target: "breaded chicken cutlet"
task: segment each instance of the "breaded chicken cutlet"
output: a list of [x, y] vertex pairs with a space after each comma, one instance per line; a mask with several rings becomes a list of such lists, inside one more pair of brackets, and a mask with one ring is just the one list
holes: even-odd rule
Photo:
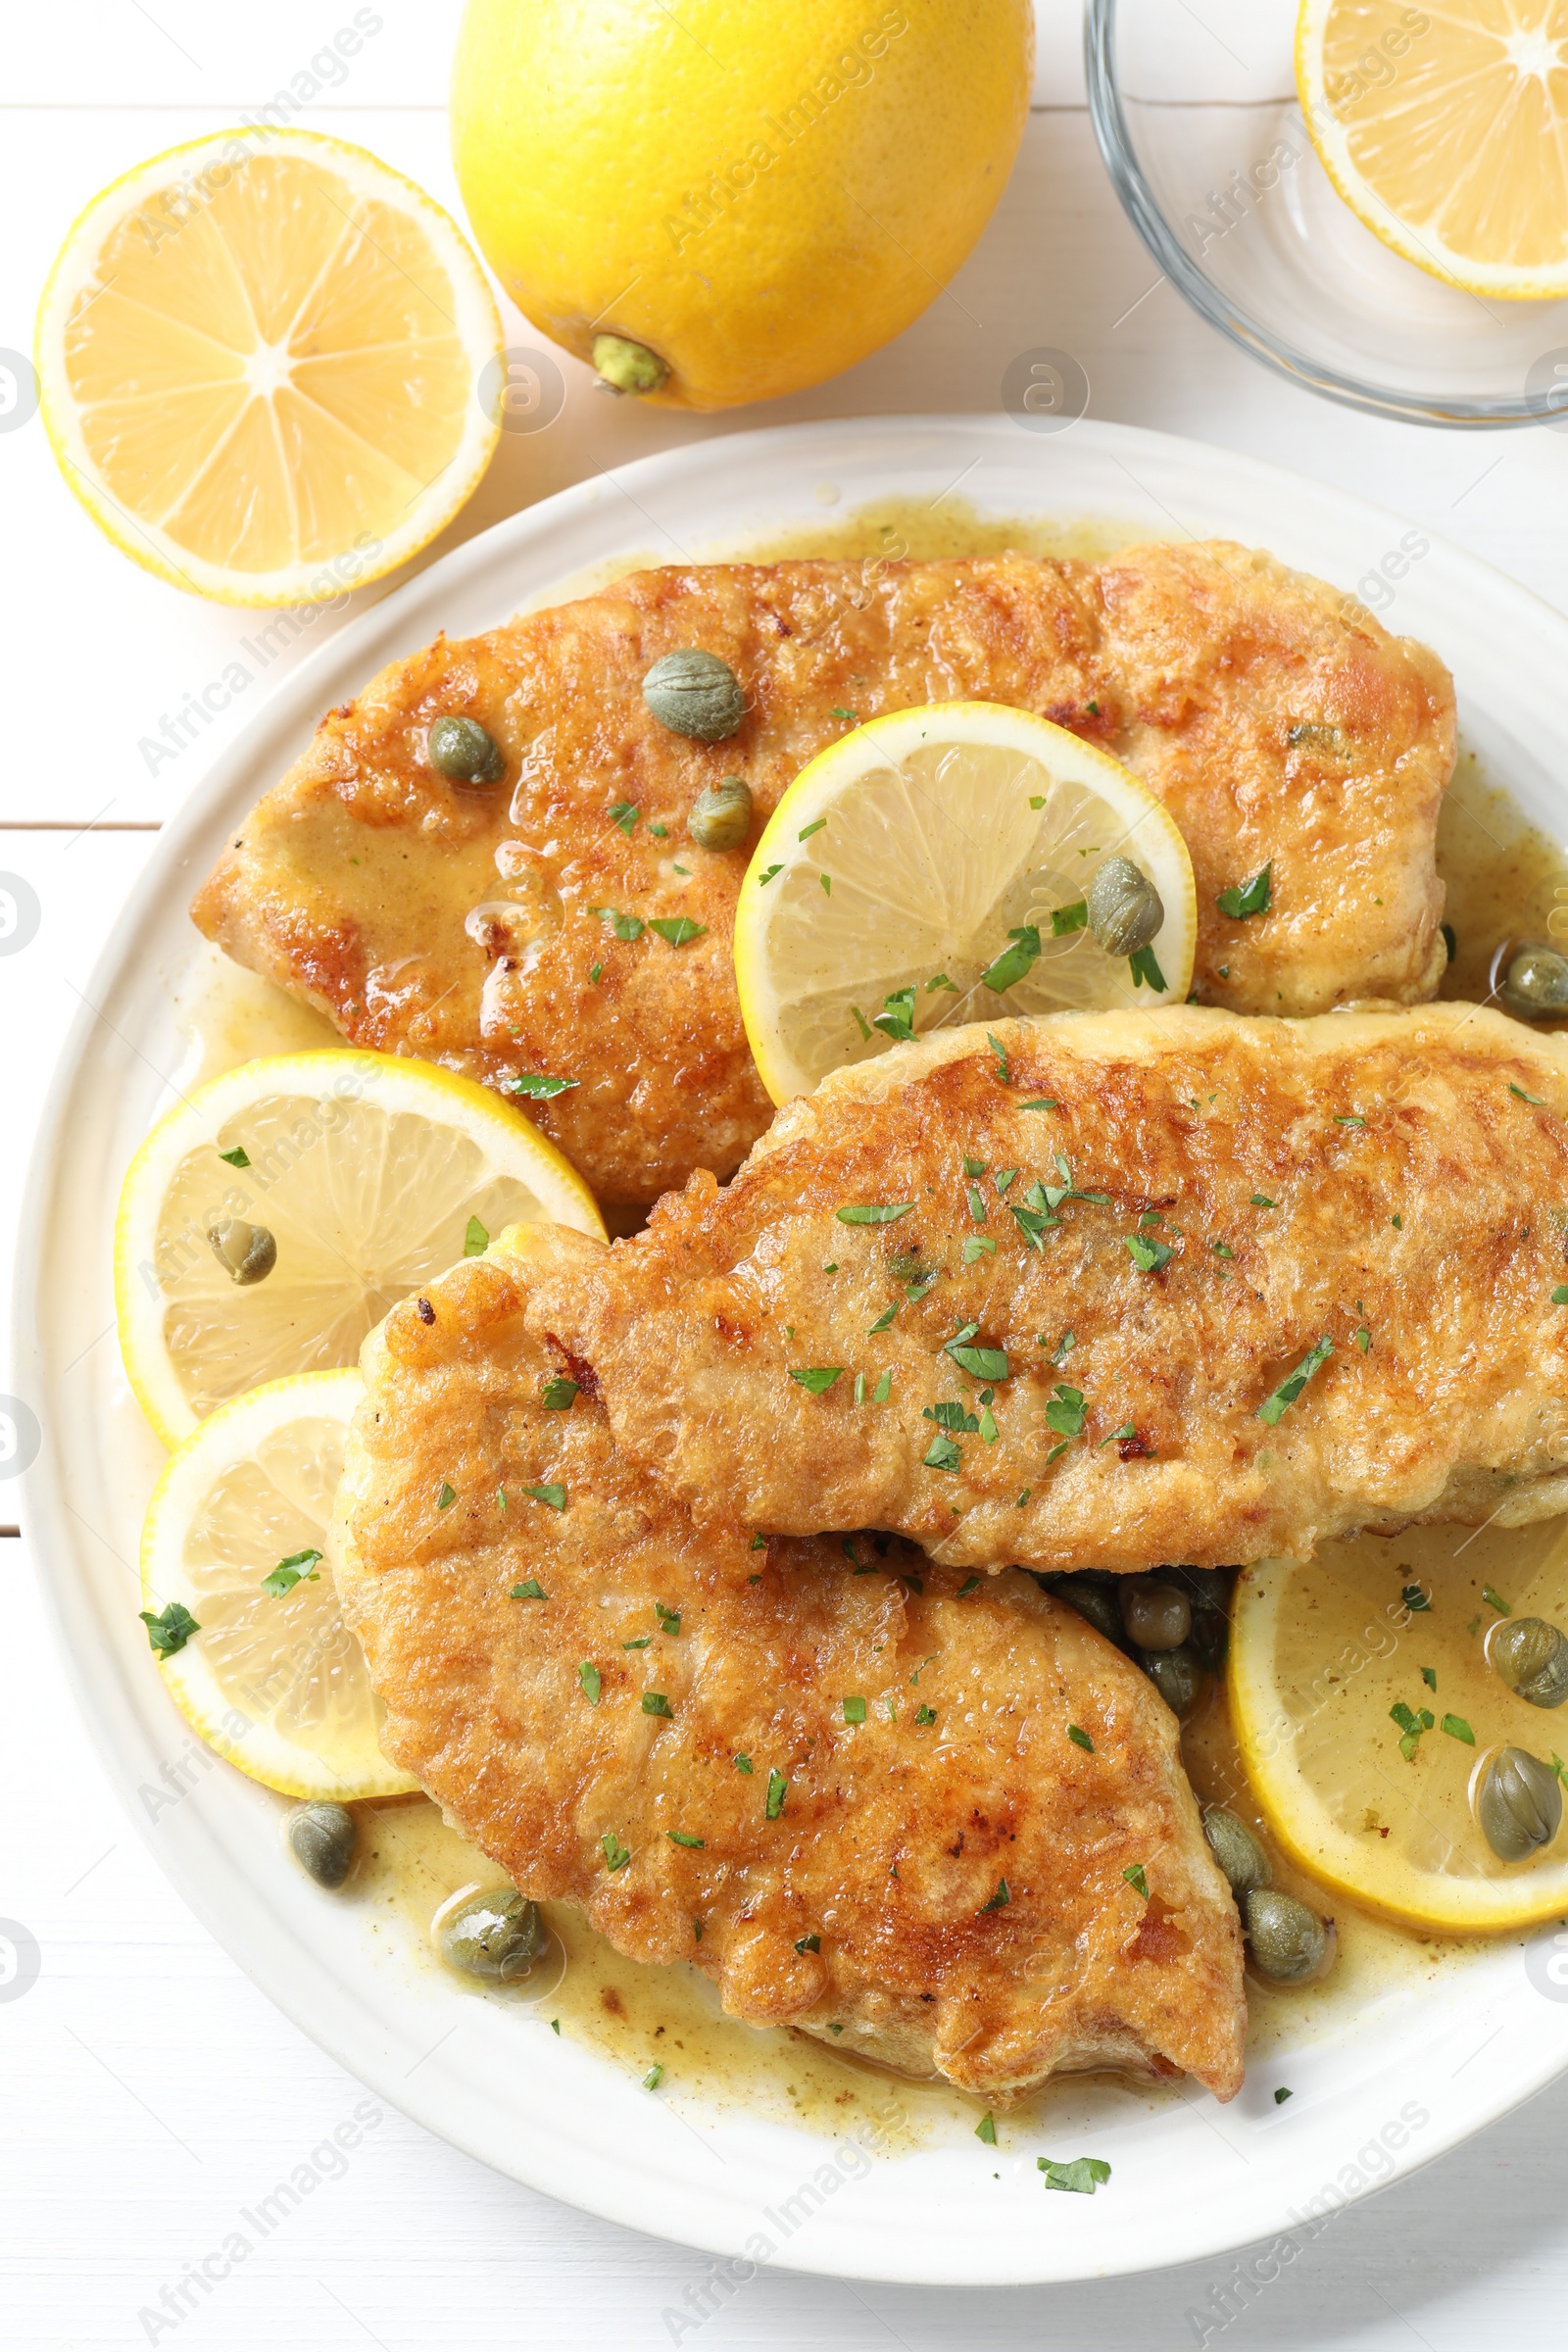
[[657, 1205], [647, 1231], [607, 1250], [552, 1229], [528, 1229], [530, 1328], [604, 1400], [618, 1448], [708, 1524], [773, 1536], [874, 1524], [900, 1531], [951, 1565], [1116, 1570], [1309, 1556], [1324, 1540], [1427, 1521], [1519, 1525], [1568, 1508], [1568, 1315], [1553, 1297], [1568, 1276], [1568, 1042], [1476, 1007], [1446, 1004], [1399, 1013], [1252, 1021], [1200, 1008], [1061, 1017], [943, 1033], [840, 1071], [784, 1109], [727, 1189], [704, 1174]]
[[[1249, 1012], [1312, 1013], [1360, 997], [1417, 1003], [1434, 993], [1445, 961], [1434, 832], [1454, 757], [1453, 686], [1441, 662], [1328, 586], [1229, 543], [1141, 546], [1099, 564], [1017, 557], [933, 563], [796, 563], [643, 571], [590, 597], [398, 662], [321, 722], [313, 744], [253, 813], [193, 904], [196, 925], [234, 957], [320, 1009], [357, 1045], [419, 1055], [497, 1086], [547, 1076], [570, 1088], [528, 1107], [605, 1201], [645, 1203], [701, 1168], [730, 1174], [772, 1116], [740, 1019], [730, 954], [737, 888], [760, 827], [804, 763], [858, 721], [914, 705], [987, 699], [1047, 716], [1119, 756], [1164, 801], [1189, 844], [1198, 883], [1197, 987], [1204, 1001]], [[717, 654], [740, 679], [749, 708], [737, 733], [711, 746], [669, 731], [646, 708], [640, 682], [655, 660], [683, 647]], [[505, 753], [505, 774], [487, 788], [449, 782], [428, 756], [429, 726], [445, 713], [477, 718]], [[697, 848], [686, 822], [704, 788], [738, 774], [754, 795], [752, 836], [728, 854]], [[1267, 916], [1229, 921], [1216, 898], [1271, 866]], [[684, 916], [702, 932], [673, 945], [649, 926]]]
[[339, 1497], [332, 1549], [342, 1608], [386, 1709], [382, 1743], [525, 1895], [573, 1902], [621, 1952], [648, 1962], [692, 1961], [716, 1983], [726, 2011], [756, 2026], [793, 2026], [859, 2055], [1001, 2099], [1062, 2070], [1185, 2071], [1226, 2099], [1240, 2087], [1245, 2016], [1238, 1919], [1178, 1760], [1178, 1725], [1147, 1678], [1079, 1616], [1013, 1572], [973, 1591], [887, 1538], [768, 1544], [737, 1578], [723, 1545], [616, 1453], [603, 1409], [584, 1392], [564, 1396], [549, 1350], [525, 1329], [526, 1290], [506, 1240], [394, 1310], [365, 1348], [366, 1387]]

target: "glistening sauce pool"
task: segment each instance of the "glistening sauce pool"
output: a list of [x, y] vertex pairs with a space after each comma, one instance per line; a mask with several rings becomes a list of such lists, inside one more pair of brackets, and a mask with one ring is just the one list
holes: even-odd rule
[[[503, 2002], [522, 2032], [570, 2034], [641, 2082], [656, 2065], [665, 2070], [654, 2095], [762, 2113], [888, 2154], [973, 2133], [979, 2108], [943, 2086], [908, 2082], [786, 2031], [759, 2032], [722, 2016], [713, 1987], [694, 1967], [649, 1968], [621, 1957], [565, 1906], [548, 1906], [552, 1950], [518, 1987], [472, 1988], [436, 1958], [428, 1930], [432, 1913], [459, 1888], [495, 1883], [495, 1868], [448, 1827], [429, 1800], [414, 1798], [363, 1807], [363, 1856], [345, 1898], [365, 1907], [387, 1964], [438, 1970], [456, 1997]], [[1475, 1001], [1485, 996], [1493, 952], [1503, 938], [1559, 942], [1568, 924], [1568, 859], [1484, 773], [1475, 753], [1464, 749], [1440, 823], [1438, 855], [1456, 950], [1441, 994]], [[1277, 1884], [1335, 1915], [1339, 1943], [1335, 1969], [1320, 1984], [1290, 1991], [1249, 1983], [1250, 2069], [1269, 2082], [1289, 2076], [1289, 2054], [1375, 2029], [1378, 2012], [1494, 1947], [1399, 1931], [1313, 1886], [1273, 1850]], [[1148, 533], [1117, 521], [985, 518], [959, 501], [887, 501], [838, 516], [825, 496], [822, 521], [728, 550], [703, 549], [703, 560], [777, 561], [814, 557], [873, 562], [1020, 551], [1096, 560]], [[192, 1043], [177, 1081], [183, 1089], [255, 1055], [341, 1044], [326, 1022], [207, 948], [195, 956], [179, 995]], [[997, 2126], [1004, 2144], [1021, 2132], [1106, 2130], [1180, 2093], [1157, 2085], [1065, 2077], [1012, 2109]], [[1186, 1730], [1183, 1750], [1199, 1796], [1227, 1803], [1269, 1842], [1237, 1760], [1222, 1687], [1212, 1686]], [[1398, 1551], [1440, 1590], [1452, 1540], [1440, 1528], [1401, 1537]], [[649, 552], [571, 580], [542, 602], [581, 593], [660, 558]], [[1352, 1594], [1347, 1617], [1364, 1614], [1363, 1595]]]

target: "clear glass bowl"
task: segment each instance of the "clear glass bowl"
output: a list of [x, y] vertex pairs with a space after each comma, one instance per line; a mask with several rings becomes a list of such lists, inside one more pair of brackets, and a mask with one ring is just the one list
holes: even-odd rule
[[1386, 416], [1438, 425], [1568, 424], [1568, 301], [1485, 300], [1430, 276], [1384, 245], [1340, 197], [1316, 157], [1295, 89], [1295, 0], [1089, 0], [1085, 37], [1090, 108], [1102, 152], [1122, 203], [1161, 270], [1208, 321], [1257, 360], [1328, 398]]

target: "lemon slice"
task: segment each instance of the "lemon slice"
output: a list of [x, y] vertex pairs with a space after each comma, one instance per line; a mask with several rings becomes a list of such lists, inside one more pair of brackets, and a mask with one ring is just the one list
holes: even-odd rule
[[1561, 0], [1474, 0], [1446, 10], [1412, 11], [1397, 0], [1303, 0], [1297, 29], [1297, 81], [1309, 135], [1336, 188], [1366, 225], [1394, 250], [1431, 273], [1473, 292], [1511, 298], [1544, 298], [1568, 294], [1568, 9]]
[[[1183, 1003], [1191, 986], [1197, 906], [1190, 855], [1170, 815], [1126, 767], [1054, 723], [1002, 706], [974, 702], [914, 709], [881, 717], [840, 739], [800, 772], [764, 829], [740, 889], [734, 932], [740, 1004], [756, 1063], [775, 1102], [811, 1090], [830, 1069], [886, 1051], [907, 1024], [914, 1034], [998, 1016]], [[1080, 908], [1099, 866], [1113, 854], [1130, 858], [1157, 889], [1164, 921], [1151, 945], [1160, 988], [1139, 984], [1127, 958], [1107, 956], [1086, 926], [1054, 929], [1053, 916]]]
[[[604, 1228], [589, 1191], [556, 1148], [490, 1091], [425, 1062], [366, 1053], [328, 1051], [254, 1060], [212, 1080], [168, 1115], [142, 1144], [124, 1179], [116, 1233], [116, 1298], [122, 1353], [136, 1398], [166, 1444], [177, 1444], [216, 1406], [268, 1380], [353, 1364], [366, 1335], [398, 1300], [512, 1223], [557, 1222], [604, 1239]], [[208, 1237], [223, 1219], [272, 1237], [276, 1260], [261, 1279], [238, 1284]]]
[[1568, 1624], [1568, 1532], [1560, 1520], [1517, 1530], [1434, 1528], [1325, 1544], [1309, 1564], [1266, 1562], [1243, 1572], [1237, 1586], [1229, 1670], [1232, 1727], [1254, 1795], [1281, 1845], [1304, 1871], [1356, 1901], [1405, 1924], [1447, 1933], [1497, 1932], [1568, 1915], [1568, 1824], [1532, 1860], [1508, 1865], [1494, 1855], [1474, 1818], [1470, 1793], [1479, 1771], [1504, 1743], [1526, 1749], [1547, 1765], [1568, 1748], [1566, 1712], [1530, 1705], [1507, 1687], [1489, 1663], [1488, 1637], [1513, 1613]]
[[365, 1390], [357, 1370], [303, 1375], [252, 1390], [206, 1420], [168, 1462], [148, 1508], [142, 1545], [143, 1611], [172, 1627], [172, 1635], [151, 1628], [157, 1642], [184, 1641], [159, 1663], [174, 1702], [207, 1744], [252, 1777], [288, 1795], [348, 1800], [409, 1792], [418, 1785], [382, 1756], [377, 1736], [381, 1714], [360, 1646], [342, 1623], [324, 1543], [352, 1418]]
[[163, 577], [200, 593], [247, 606], [319, 601], [391, 570], [432, 538], [471, 495], [499, 436], [499, 408], [475, 386], [502, 347], [498, 313], [479, 265], [454, 221], [419, 189], [363, 149], [309, 131], [255, 128], [211, 135], [143, 163], [101, 193], [76, 220], [55, 264], [39, 308], [36, 352], [44, 424], [67, 480], [116, 545]]

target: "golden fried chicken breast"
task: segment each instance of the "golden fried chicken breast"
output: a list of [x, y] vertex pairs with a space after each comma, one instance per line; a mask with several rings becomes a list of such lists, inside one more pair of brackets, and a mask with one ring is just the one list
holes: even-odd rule
[[525, 1894], [573, 1902], [626, 1955], [702, 1967], [733, 2015], [759, 2026], [795, 2025], [842, 2048], [1001, 2098], [1064, 2068], [1190, 2073], [1225, 2098], [1240, 2086], [1245, 2019], [1238, 1922], [1178, 1760], [1176, 1721], [1138, 1668], [1026, 1576], [1008, 1573], [974, 1590], [886, 1536], [740, 1547], [744, 1572], [659, 1487], [617, 1457], [602, 1407], [547, 1386], [555, 1366], [523, 1322], [524, 1286], [503, 1250], [459, 1266], [427, 1292], [428, 1322], [406, 1300], [366, 1345], [367, 1389], [339, 1499], [334, 1553], [341, 1600], [387, 1711], [383, 1742]]
[[648, 1231], [604, 1252], [537, 1237], [529, 1319], [603, 1396], [618, 1446], [706, 1520], [777, 1534], [868, 1524], [897, 1528], [951, 1564], [1136, 1570], [1163, 1560], [1214, 1565], [1310, 1553], [1329, 1537], [1430, 1520], [1517, 1524], [1568, 1509], [1568, 1039], [1535, 1034], [1500, 1014], [1448, 1003], [1414, 1011], [1270, 1022], [1194, 1008], [1004, 1023], [939, 1035], [838, 1072], [784, 1110], [727, 1190], [704, 1174], [656, 1206]]
[[[751, 845], [800, 767], [858, 720], [910, 706], [982, 698], [1043, 713], [1122, 757], [1168, 805], [1192, 851], [1199, 893], [1198, 987], [1207, 1000], [1242, 1009], [1304, 1014], [1361, 996], [1414, 1002], [1433, 994], [1444, 962], [1434, 828], [1455, 753], [1452, 683], [1433, 654], [1388, 634], [1353, 602], [1257, 553], [1217, 543], [1140, 547], [1100, 564], [1017, 557], [943, 563], [808, 563], [644, 571], [591, 597], [399, 662], [322, 721], [312, 746], [249, 818], [192, 906], [197, 926], [231, 956], [309, 1001], [359, 1045], [418, 1054], [498, 1086], [527, 1075], [567, 1080], [571, 1090], [529, 1106], [605, 1200], [645, 1202], [699, 1168], [729, 1174], [772, 1115], [740, 1021], [731, 962], [734, 904]], [[710, 746], [669, 731], [644, 706], [640, 681], [657, 658], [692, 646], [721, 656], [745, 686], [748, 712], [734, 737]], [[430, 763], [428, 728], [447, 712], [478, 718], [506, 753], [505, 777], [489, 788], [452, 783]], [[727, 854], [698, 849], [686, 824], [701, 790], [732, 774], [746, 779], [756, 803], [751, 840]], [[1268, 914], [1230, 921], [1215, 899], [1272, 864]]]

